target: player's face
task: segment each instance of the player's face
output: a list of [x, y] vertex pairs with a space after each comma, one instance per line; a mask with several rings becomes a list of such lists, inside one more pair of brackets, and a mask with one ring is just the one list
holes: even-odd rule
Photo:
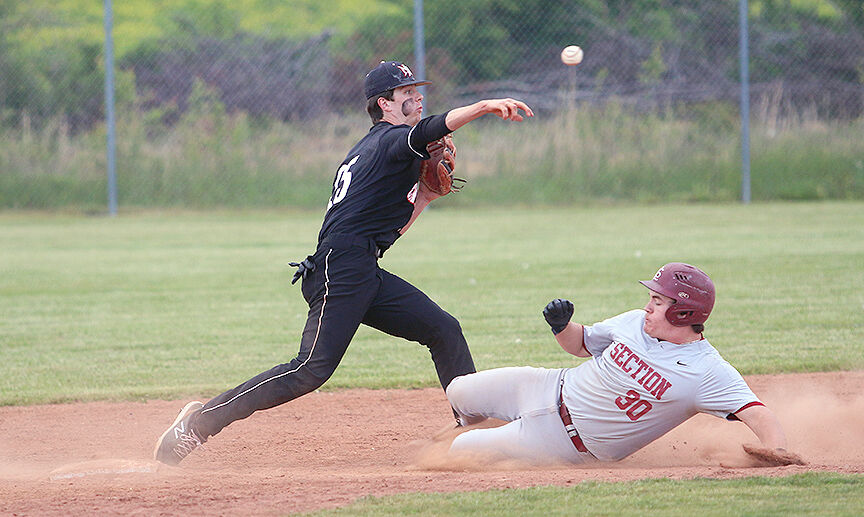
[[401, 115], [404, 123], [411, 125], [417, 124], [421, 120], [423, 108], [422, 103], [423, 97], [418, 90], [416, 86], [411, 85], [394, 89], [394, 99], [393, 101], [396, 106], [397, 115]]
[[670, 332], [674, 332], [675, 328], [668, 321], [665, 316], [667, 310], [675, 301], [671, 298], [656, 292], [650, 290], [649, 300], [644, 309], [647, 312], [643, 328], [648, 335], [656, 339], [666, 339]]

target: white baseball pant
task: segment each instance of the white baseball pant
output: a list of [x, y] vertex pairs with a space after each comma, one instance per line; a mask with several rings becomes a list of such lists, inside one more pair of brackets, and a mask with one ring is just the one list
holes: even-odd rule
[[454, 454], [478, 454], [484, 457], [503, 459], [507, 458], [516, 459], [534, 464], [565, 463], [579, 464], [597, 461], [590, 453], [582, 453], [577, 450], [566, 431], [558, 410], [561, 381], [566, 369], [552, 369], [528, 367], [506, 367], [469, 374], [455, 378], [446, 390], [449, 401], [460, 417], [491, 417], [509, 422], [501, 427], [471, 430], [458, 435], [449, 449]]

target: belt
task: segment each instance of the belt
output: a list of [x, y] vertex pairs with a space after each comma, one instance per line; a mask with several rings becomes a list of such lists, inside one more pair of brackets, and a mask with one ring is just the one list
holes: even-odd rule
[[327, 236], [319, 243], [319, 249], [326, 247], [337, 249], [347, 249], [352, 247], [356, 247], [364, 249], [370, 252], [374, 255], [379, 256], [379, 248], [372, 237], [368, 237], [349, 234], [334, 233]]
[[329, 234], [321, 240], [318, 247], [319, 249], [323, 246], [340, 249], [346, 249], [352, 247], [356, 247], [363, 248], [369, 251], [378, 258], [382, 257], [384, 253], [395, 241], [399, 236], [399, 232], [395, 230], [390, 232], [386, 232], [372, 237], [361, 236], [352, 234], [336, 233]]
[[[571, 416], [563, 400], [563, 394], [559, 394], [559, 415], [570, 438], [570, 439], [577, 450], [584, 453], [590, 453], [585, 446], [576, 429], [573, 424]], [[563, 387], [563, 378], [562, 380], [562, 389]]]

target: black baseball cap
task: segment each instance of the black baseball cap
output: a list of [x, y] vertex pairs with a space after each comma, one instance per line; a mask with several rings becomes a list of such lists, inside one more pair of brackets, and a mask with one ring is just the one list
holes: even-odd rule
[[364, 90], [367, 100], [375, 96], [398, 87], [412, 85], [422, 85], [431, 84], [430, 82], [416, 79], [408, 66], [396, 61], [380, 61], [382, 62], [366, 74], [364, 86]]

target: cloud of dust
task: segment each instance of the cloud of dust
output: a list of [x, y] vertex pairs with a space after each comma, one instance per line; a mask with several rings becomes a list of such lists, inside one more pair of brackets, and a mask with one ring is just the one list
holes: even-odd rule
[[44, 469], [41, 469], [35, 466], [20, 464], [16, 464], [0, 461], [0, 480], [24, 480], [37, 479], [44, 475]]
[[825, 464], [864, 465], [864, 392], [834, 394], [825, 387], [814, 385], [803, 385], [784, 394], [776, 400], [766, 400], [766, 404], [774, 410], [781, 422], [786, 432], [790, 450], [797, 451], [808, 461], [815, 464]]
[[[761, 391], [758, 396], [777, 416], [787, 436], [788, 450], [800, 454], [810, 465], [853, 465], [864, 466], [864, 394], [837, 393], [829, 386], [823, 386], [815, 382], [795, 382], [793, 375], [786, 381]], [[743, 443], [759, 444], [757, 437], [742, 422], [729, 422], [706, 415], [698, 415], [618, 464], [634, 467], [683, 466], [708, 466], [749, 467], [758, 465], [740, 448]]]

